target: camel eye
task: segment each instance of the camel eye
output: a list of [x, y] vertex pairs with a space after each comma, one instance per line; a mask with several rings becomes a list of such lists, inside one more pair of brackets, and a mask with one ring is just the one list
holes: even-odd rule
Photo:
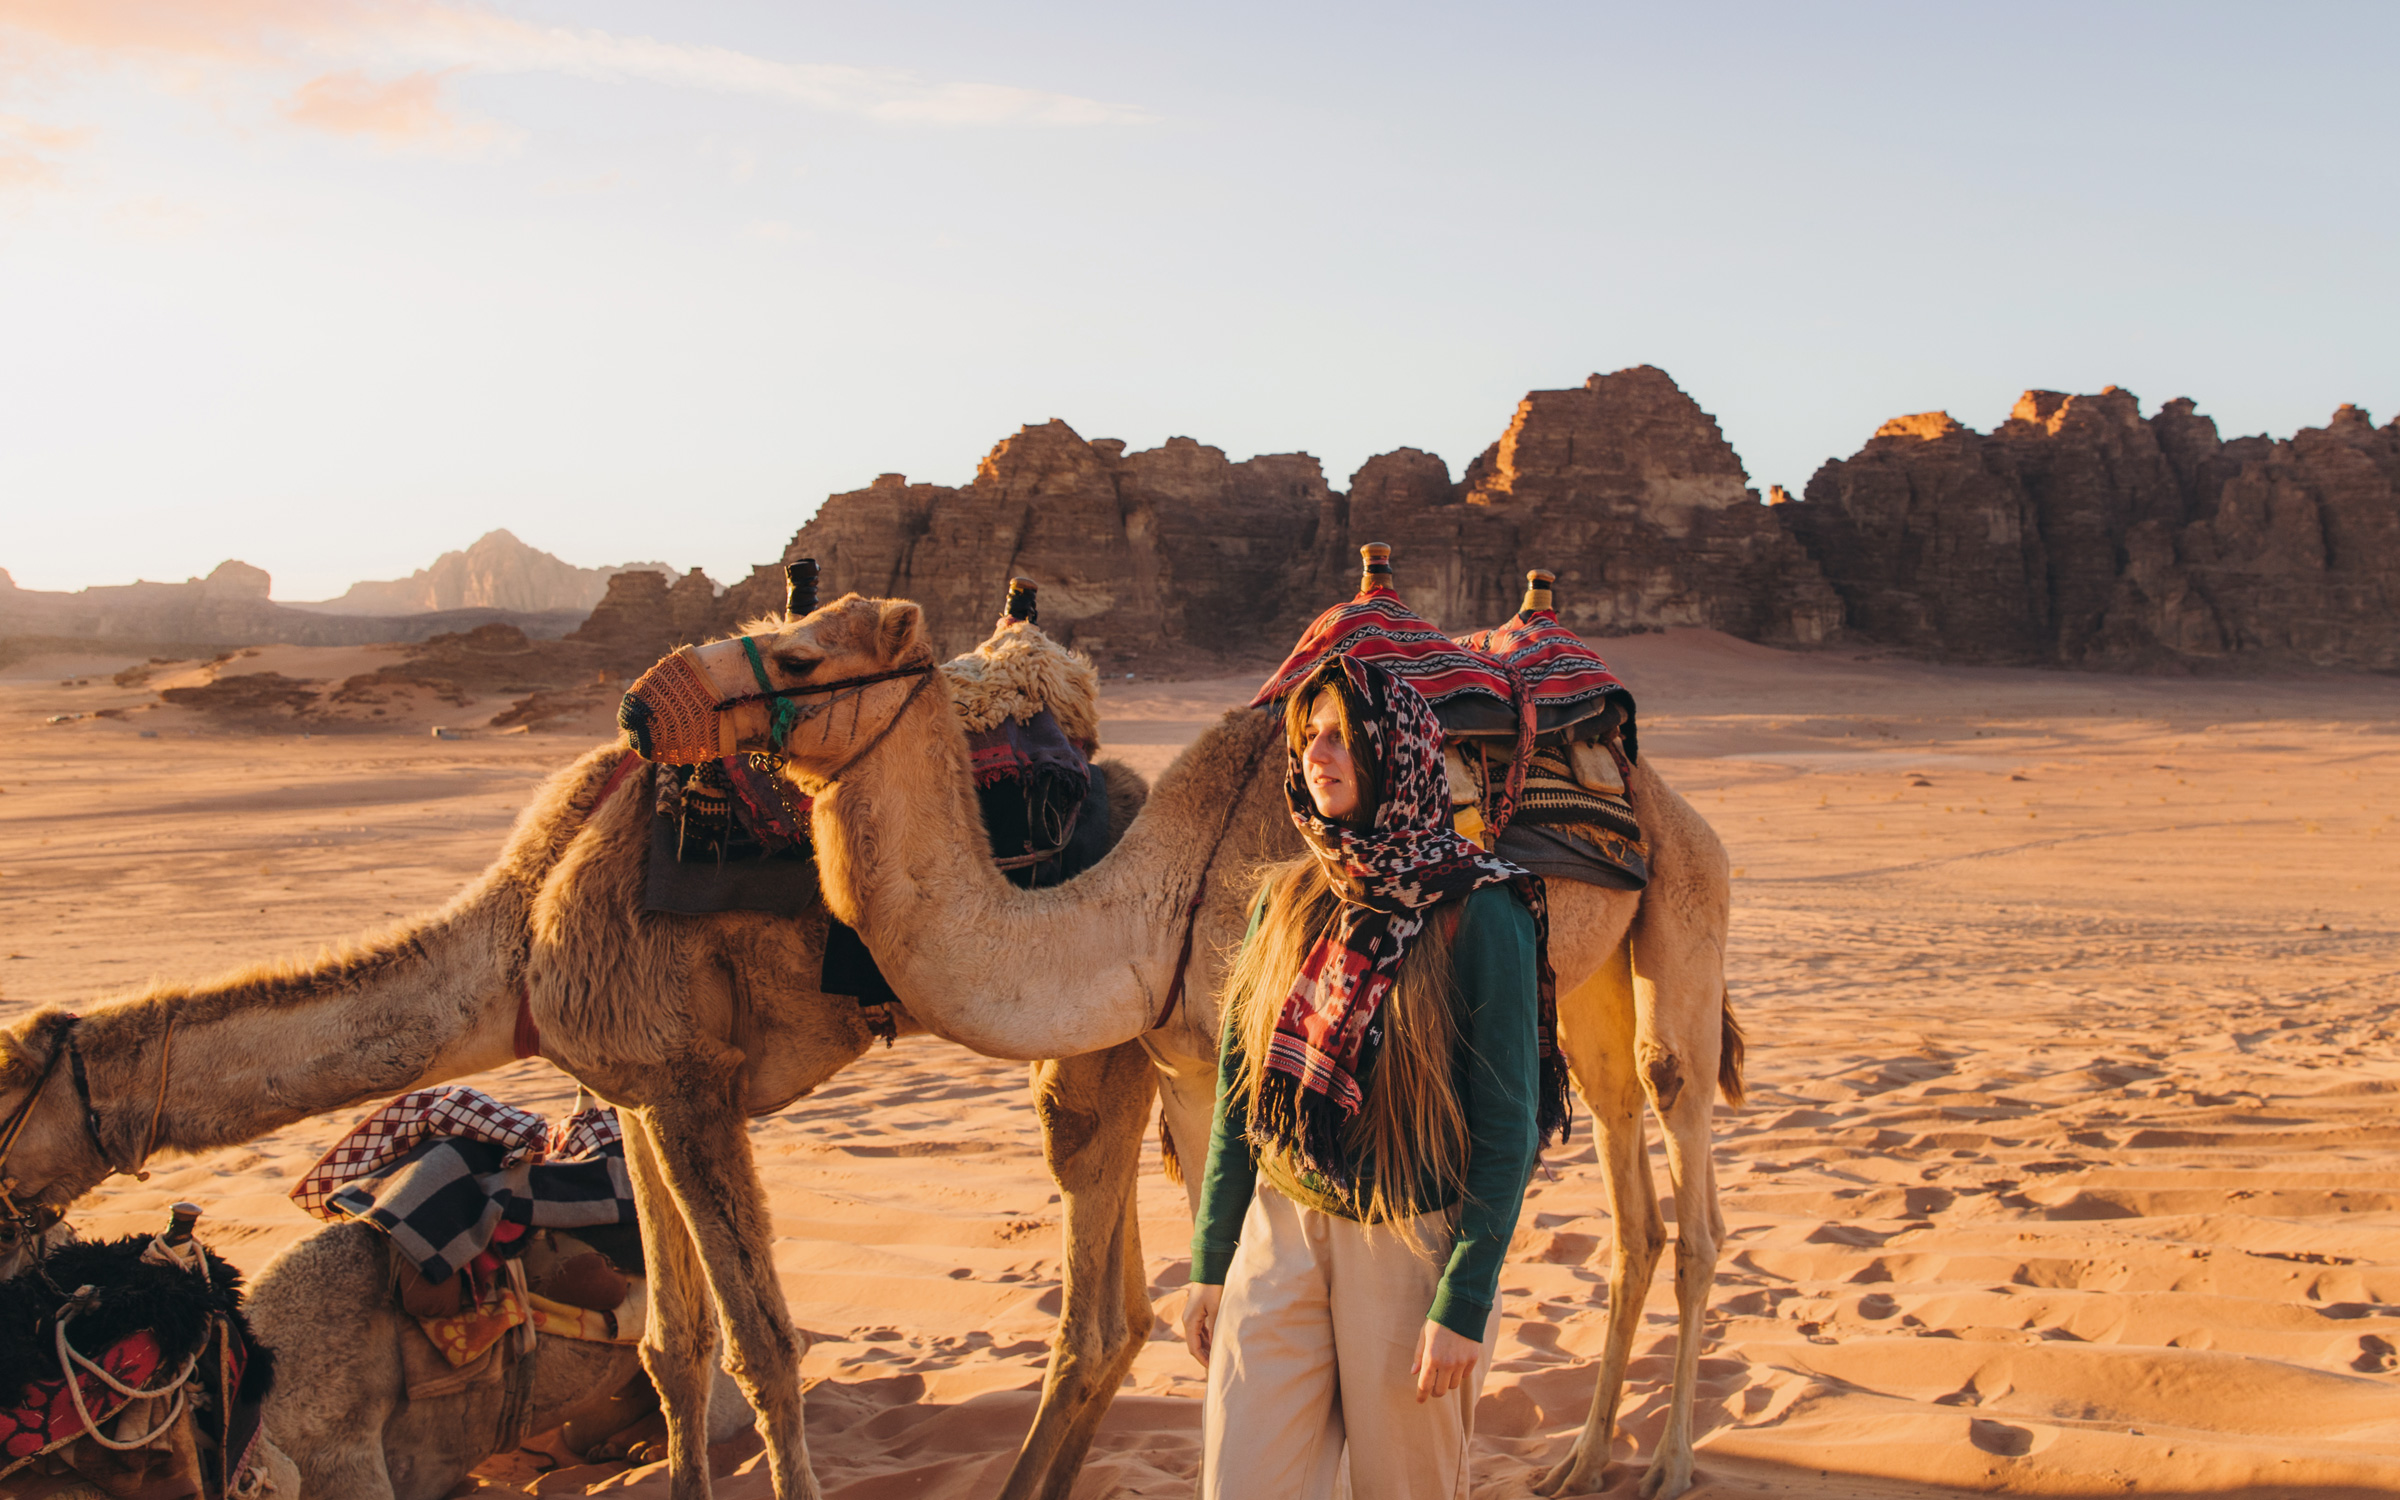
[[775, 653], [772, 658], [777, 671], [790, 680], [806, 680], [821, 663], [822, 657], [811, 657], [788, 653]]

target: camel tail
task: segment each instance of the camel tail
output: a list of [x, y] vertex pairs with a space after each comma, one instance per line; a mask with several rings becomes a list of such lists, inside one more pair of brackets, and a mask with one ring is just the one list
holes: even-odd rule
[[1159, 1120], [1159, 1138], [1163, 1173], [1169, 1183], [1180, 1186], [1184, 1183], [1184, 1172], [1172, 1133], [1168, 1128], [1165, 1111], [1161, 1109]]
[[1727, 1105], [1738, 1108], [1744, 1101], [1745, 1091], [1743, 1068], [1746, 1052], [1746, 1038], [1731, 1009], [1729, 990], [1721, 997], [1721, 1039], [1718, 1084], [1720, 1093]]

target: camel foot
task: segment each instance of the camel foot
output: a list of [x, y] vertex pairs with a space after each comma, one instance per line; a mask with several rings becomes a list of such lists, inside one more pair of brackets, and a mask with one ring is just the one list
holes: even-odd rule
[[1547, 1471], [1532, 1487], [1535, 1495], [1546, 1497], [1566, 1496], [1594, 1492], [1606, 1487], [1609, 1464], [1604, 1456], [1595, 1461], [1587, 1452], [1587, 1446], [1580, 1438], [1568, 1457]]
[[1693, 1458], [1689, 1449], [1671, 1454], [1662, 1452], [1652, 1463], [1640, 1480], [1637, 1492], [1641, 1500], [1674, 1500], [1692, 1487], [1694, 1480]]

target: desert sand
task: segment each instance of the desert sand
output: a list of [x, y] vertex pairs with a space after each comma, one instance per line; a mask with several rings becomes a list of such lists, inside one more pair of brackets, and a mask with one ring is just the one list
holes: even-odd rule
[[[2400, 1064], [2393, 1031], [2400, 974], [2400, 679], [2348, 675], [2219, 682], [1936, 667], [1838, 652], [1788, 653], [1686, 630], [1597, 643], [1640, 695], [1643, 751], [1716, 823], [1735, 863], [1731, 996], [1751, 1036], [1750, 1104], [1720, 1117], [1718, 1162], [1730, 1235], [1702, 1361], [1700, 1495], [2370, 1493], [2400, 1489]], [[108, 681], [125, 659], [31, 660], [0, 671], [0, 1020], [47, 1001], [82, 1007], [139, 983], [298, 951], [444, 899], [486, 861], [533, 783], [607, 730], [437, 741], [424, 712], [371, 734], [236, 731]], [[1058, 1216], [1018, 1068], [919, 1039], [873, 1056], [752, 1133], [777, 1210], [779, 1269], [803, 1329], [817, 1472], [840, 1500], [990, 1495], [1031, 1415], [1059, 1287]], [[1586, 1125], [1536, 1180], [1507, 1276], [1503, 1342], [1479, 1412], [1477, 1496], [1517, 1495], [1580, 1426], [1601, 1341], [1605, 1215]], [[1200, 1373], [1170, 1333], [1186, 1268], [1184, 1199], [1152, 1162], [1142, 1187], [1144, 1249], [1163, 1322], [1106, 1423], [1076, 1495], [1182, 1496], [1195, 1473]], [[325, 1118], [97, 1191], [74, 1216], [87, 1235], [156, 1227], [177, 1197], [204, 1203], [206, 1238], [251, 1270], [314, 1227], [283, 1194], [348, 1120]], [[1109, 684], [1106, 738], [1150, 773], [1257, 678]], [[1645, 1309], [1614, 1493], [1624, 1495], [1662, 1420], [1673, 1298], [1663, 1278]], [[665, 1494], [656, 1469], [557, 1471], [523, 1454], [487, 1469], [486, 1492]], [[573, 1084], [538, 1061], [471, 1080], [514, 1103], [561, 1112]], [[721, 1496], [765, 1497], [763, 1466], [739, 1443], [722, 1449]], [[273, 671], [338, 681], [357, 654], [277, 648]], [[497, 704], [437, 712], [478, 724]], [[124, 718], [46, 719], [116, 706]]]

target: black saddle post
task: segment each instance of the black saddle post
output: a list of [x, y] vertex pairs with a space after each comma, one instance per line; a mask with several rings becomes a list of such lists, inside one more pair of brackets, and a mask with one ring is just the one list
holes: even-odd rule
[[786, 564], [784, 569], [787, 587], [785, 613], [787, 619], [796, 619], [813, 612], [818, 606], [819, 563], [813, 558], [802, 558]]
[[1021, 577], [1011, 577], [1004, 607], [1004, 618], [1038, 624], [1038, 586], [1032, 579]]

